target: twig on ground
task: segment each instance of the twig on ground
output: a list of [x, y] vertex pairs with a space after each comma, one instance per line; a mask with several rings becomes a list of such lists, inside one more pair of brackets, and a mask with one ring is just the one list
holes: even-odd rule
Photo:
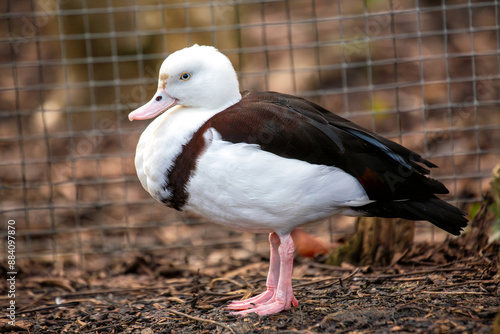
[[484, 295], [488, 293], [484, 292], [468, 291], [467, 291], [420, 291], [420, 293], [431, 294], [438, 294], [457, 295], [463, 294], [480, 295]]
[[215, 321], [213, 320], [196, 317], [180, 312], [170, 309], [166, 309], [167, 312], [171, 313], [188, 318], [196, 321], [205, 322], [211, 323], [225, 328], [231, 332], [231, 333], [236, 334], [233, 329], [226, 325], [220, 322]]
[[293, 285], [293, 288], [296, 288], [310, 285], [327, 281], [332, 281], [332, 280], [336, 281], [339, 280], [341, 286], [343, 281], [348, 280], [361, 271], [361, 268], [356, 268], [355, 270], [351, 272], [348, 276], [344, 277], [328, 277], [299, 284], [295, 285]]
[[428, 274], [433, 274], [439, 272], [443, 272], [464, 271], [477, 271], [477, 268], [433, 268], [433, 269], [418, 271], [414, 271], [406, 273], [396, 274], [386, 275], [382, 275], [371, 277], [371, 278], [376, 280], [379, 279], [388, 279], [401, 277], [417, 275]]

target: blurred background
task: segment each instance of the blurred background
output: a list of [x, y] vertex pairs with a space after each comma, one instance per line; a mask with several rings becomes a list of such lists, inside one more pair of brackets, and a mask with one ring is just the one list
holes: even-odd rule
[[[430, 174], [444, 183], [451, 192], [446, 200], [468, 211], [483, 199], [488, 190], [491, 171], [500, 158], [500, 38], [498, 1], [332, 0], [225, 0], [219, 1], [163, 0], [5, 0], [0, 3], [0, 227], [2, 259], [7, 257], [5, 244], [8, 219], [16, 221], [17, 260], [64, 268], [104, 269], [109, 262], [148, 252], [163, 254], [191, 263], [210, 264], [225, 256], [237, 256], [268, 249], [267, 236], [226, 230], [195, 217], [164, 207], [150, 198], [137, 179], [133, 162], [136, 143], [147, 122], [128, 122], [127, 114], [151, 98], [156, 90], [158, 70], [164, 58], [173, 52], [196, 43], [215, 46], [229, 57], [238, 71], [242, 90], [271, 90], [303, 96], [334, 112], [416, 151], [440, 166]], [[307, 231], [329, 243], [353, 232], [353, 218], [335, 217]], [[417, 224], [416, 241], [442, 240], [444, 234], [425, 222]]]

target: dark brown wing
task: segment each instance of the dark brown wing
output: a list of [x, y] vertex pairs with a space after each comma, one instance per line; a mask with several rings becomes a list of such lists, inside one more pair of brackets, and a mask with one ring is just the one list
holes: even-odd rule
[[437, 194], [448, 193], [447, 189], [439, 182], [424, 176], [430, 171], [423, 166], [436, 167], [416, 153], [398, 144], [379, 136], [304, 99], [288, 95], [270, 92], [245, 92], [241, 101], [210, 119], [207, 125], [214, 128], [222, 135], [223, 139], [233, 143], [242, 142], [259, 145], [262, 149], [286, 158], [297, 159], [311, 163], [338, 167], [355, 177], [363, 186], [370, 199], [380, 200], [425, 199]]
[[437, 167], [416, 153], [338, 116], [315, 104], [304, 99], [288, 95], [270, 92], [245, 92], [241, 101], [210, 119], [199, 131], [212, 127], [218, 131], [224, 140], [234, 143], [245, 142], [251, 144], [257, 144], [264, 150], [286, 158], [302, 160], [314, 164], [336, 166], [357, 179], [374, 202], [364, 206], [350, 208], [365, 216], [396, 217], [414, 220], [426, 220], [457, 236], [468, 223], [463, 211], [439, 199], [434, 195], [448, 193], [446, 187], [441, 183], [426, 176], [430, 171], [425, 167]]

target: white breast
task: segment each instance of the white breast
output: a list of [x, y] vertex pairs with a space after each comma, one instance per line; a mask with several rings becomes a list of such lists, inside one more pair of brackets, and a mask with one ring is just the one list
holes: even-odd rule
[[178, 106], [169, 110], [155, 119], [146, 129], [142, 134], [138, 142], [135, 160], [135, 164], [138, 176], [142, 185], [153, 197], [159, 201], [163, 198], [168, 198], [170, 194], [169, 190], [165, 188], [166, 182], [167, 172], [172, 165], [173, 161], [180, 153], [183, 145], [187, 143], [195, 131], [199, 129], [207, 120], [218, 112], [204, 109], [185, 108]]
[[283, 158], [271, 153], [261, 150], [259, 146], [244, 143], [234, 144], [222, 140], [220, 135], [213, 129], [209, 129], [213, 138], [211, 144], [200, 157], [193, 175], [187, 186], [189, 197], [185, 208], [201, 215], [215, 222], [229, 227], [258, 232], [288, 232], [300, 225], [325, 218], [338, 213], [351, 206], [358, 206], [370, 203], [367, 194], [357, 180], [349, 174], [336, 167], [309, 164], [299, 160]]

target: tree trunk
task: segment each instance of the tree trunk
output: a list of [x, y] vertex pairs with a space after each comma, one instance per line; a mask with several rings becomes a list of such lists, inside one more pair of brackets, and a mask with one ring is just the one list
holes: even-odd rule
[[385, 266], [390, 264], [407, 250], [411, 246], [414, 236], [414, 222], [397, 218], [361, 217], [356, 221], [356, 233], [347, 243], [333, 250], [327, 259], [327, 263], [333, 265], [339, 265], [343, 262], [347, 262], [356, 265], [370, 265]]

